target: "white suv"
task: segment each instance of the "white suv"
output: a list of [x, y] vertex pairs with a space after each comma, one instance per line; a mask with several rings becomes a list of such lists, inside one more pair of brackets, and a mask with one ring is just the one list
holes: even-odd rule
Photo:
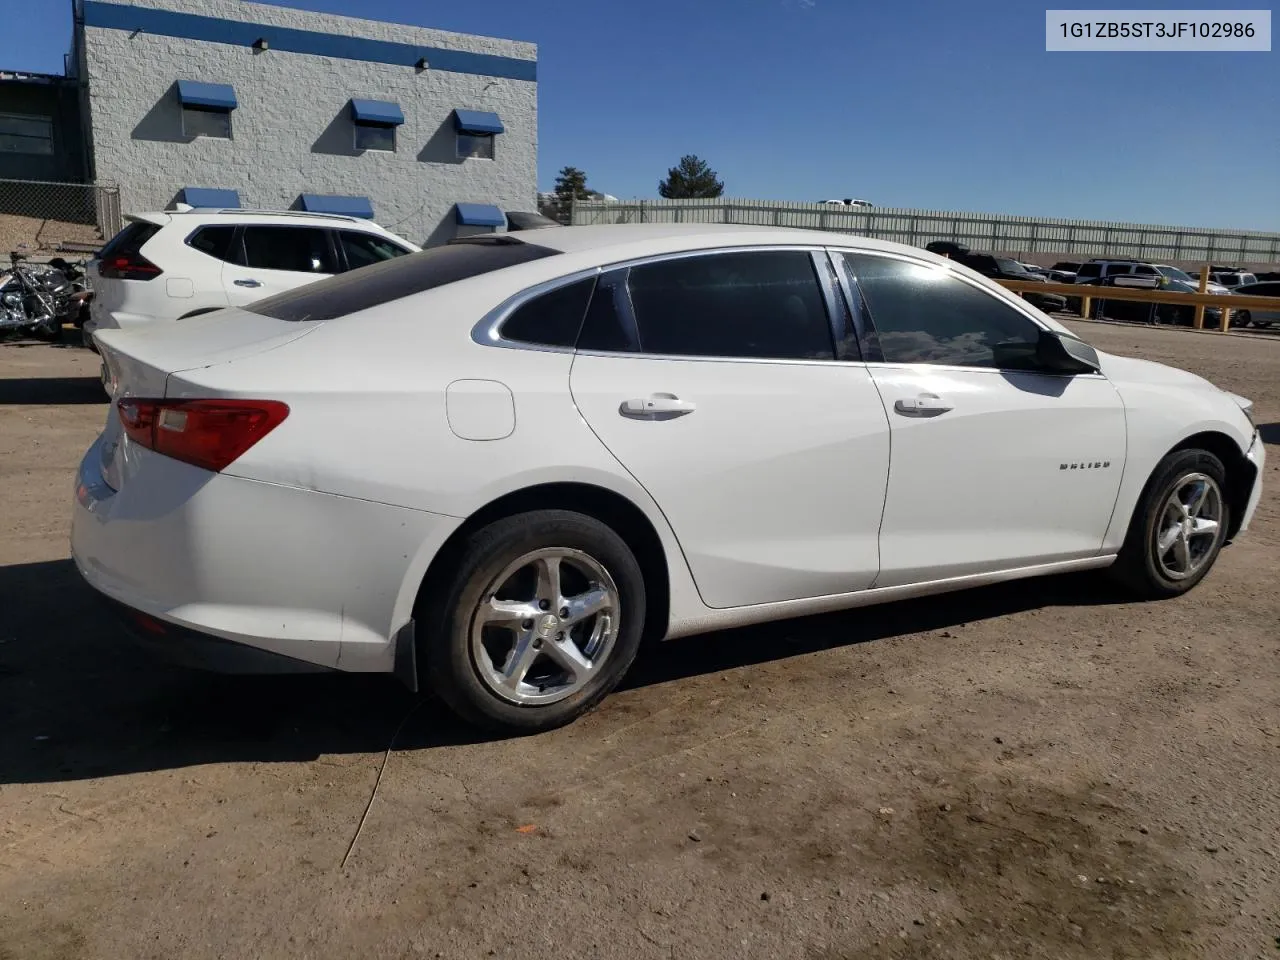
[[95, 330], [182, 319], [229, 306], [238, 306], [336, 274], [417, 251], [421, 248], [370, 221], [352, 217], [295, 212], [259, 212], [236, 209], [183, 209], [127, 216], [126, 226], [102, 248], [89, 268], [94, 294], [84, 328], [90, 343]]

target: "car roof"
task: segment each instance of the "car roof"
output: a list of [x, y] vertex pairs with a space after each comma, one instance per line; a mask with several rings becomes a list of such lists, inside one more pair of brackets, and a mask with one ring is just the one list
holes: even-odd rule
[[837, 246], [910, 255], [917, 259], [946, 264], [956, 263], [922, 249], [890, 241], [877, 240], [853, 235], [806, 229], [732, 224], [674, 223], [566, 226], [560, 229], [523, 233], [519, 236], [528, 242], [567, 254], [595, 253], [601, 261], [618, 261], [623, 259], [729, 246], [780, 245]]

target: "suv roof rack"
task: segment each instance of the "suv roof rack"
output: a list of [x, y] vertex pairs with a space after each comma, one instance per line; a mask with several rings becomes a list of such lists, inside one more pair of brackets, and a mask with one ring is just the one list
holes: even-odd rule
[[279, 217], [312, 218], [321, 217], [355, 223], [360, 222], [360, 218], [342, 214], [335, 214], [310, 211], [280, 210], [243, 208], [194, 208], [186, 210], [165, 210], [164, 213], [177, 215], [182, 214], [192, 214], [211, 215], [215, 214], [265, 216]]

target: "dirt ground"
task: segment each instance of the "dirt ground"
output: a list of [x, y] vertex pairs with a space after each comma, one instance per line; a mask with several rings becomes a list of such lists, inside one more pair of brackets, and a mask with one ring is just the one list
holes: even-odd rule
[[600, 710], [567, 729], [529, 739], [483, 740], [381, 677], [219, 678], [161, 666], [132, 651], [98, 609], [67, 557], [73, 469], [105, 417], [94, 355], [76, 347], [0, 346], [0, 960], [181, 957], [840, 958], [1279, 958], [1280, 946], [1280, 341], [1090, 324], [1077, 328], [1100, 348], [1176, 363], [1254, 399], [1269, 447], [1268, 488], [1251, 532], [1227, 549], [1208, 580], [1184, 599], [1150, 604], [1118, 603], [1095, 576], [1050, 579], [671, 642], [651, 652]]

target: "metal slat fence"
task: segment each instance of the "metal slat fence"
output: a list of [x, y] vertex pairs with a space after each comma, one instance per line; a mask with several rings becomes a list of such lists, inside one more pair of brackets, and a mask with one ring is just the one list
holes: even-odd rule
[[960, 241], [974, 249], [1018, 255], [1046, 254], [1079, 257], [1112, 257], [1202, 264], [1206, 262], [1249, 265], [1280, 265], [1280, 233], [967, 213], [921, 209], [848, 207], [822, 204], [719, 198], [704, 200], [577, 201], [573, 204], [571, 223], [581, 224], [661, 222], [750, 224], [817, 229], [895, 241], [921, 248], [934, 240]]

